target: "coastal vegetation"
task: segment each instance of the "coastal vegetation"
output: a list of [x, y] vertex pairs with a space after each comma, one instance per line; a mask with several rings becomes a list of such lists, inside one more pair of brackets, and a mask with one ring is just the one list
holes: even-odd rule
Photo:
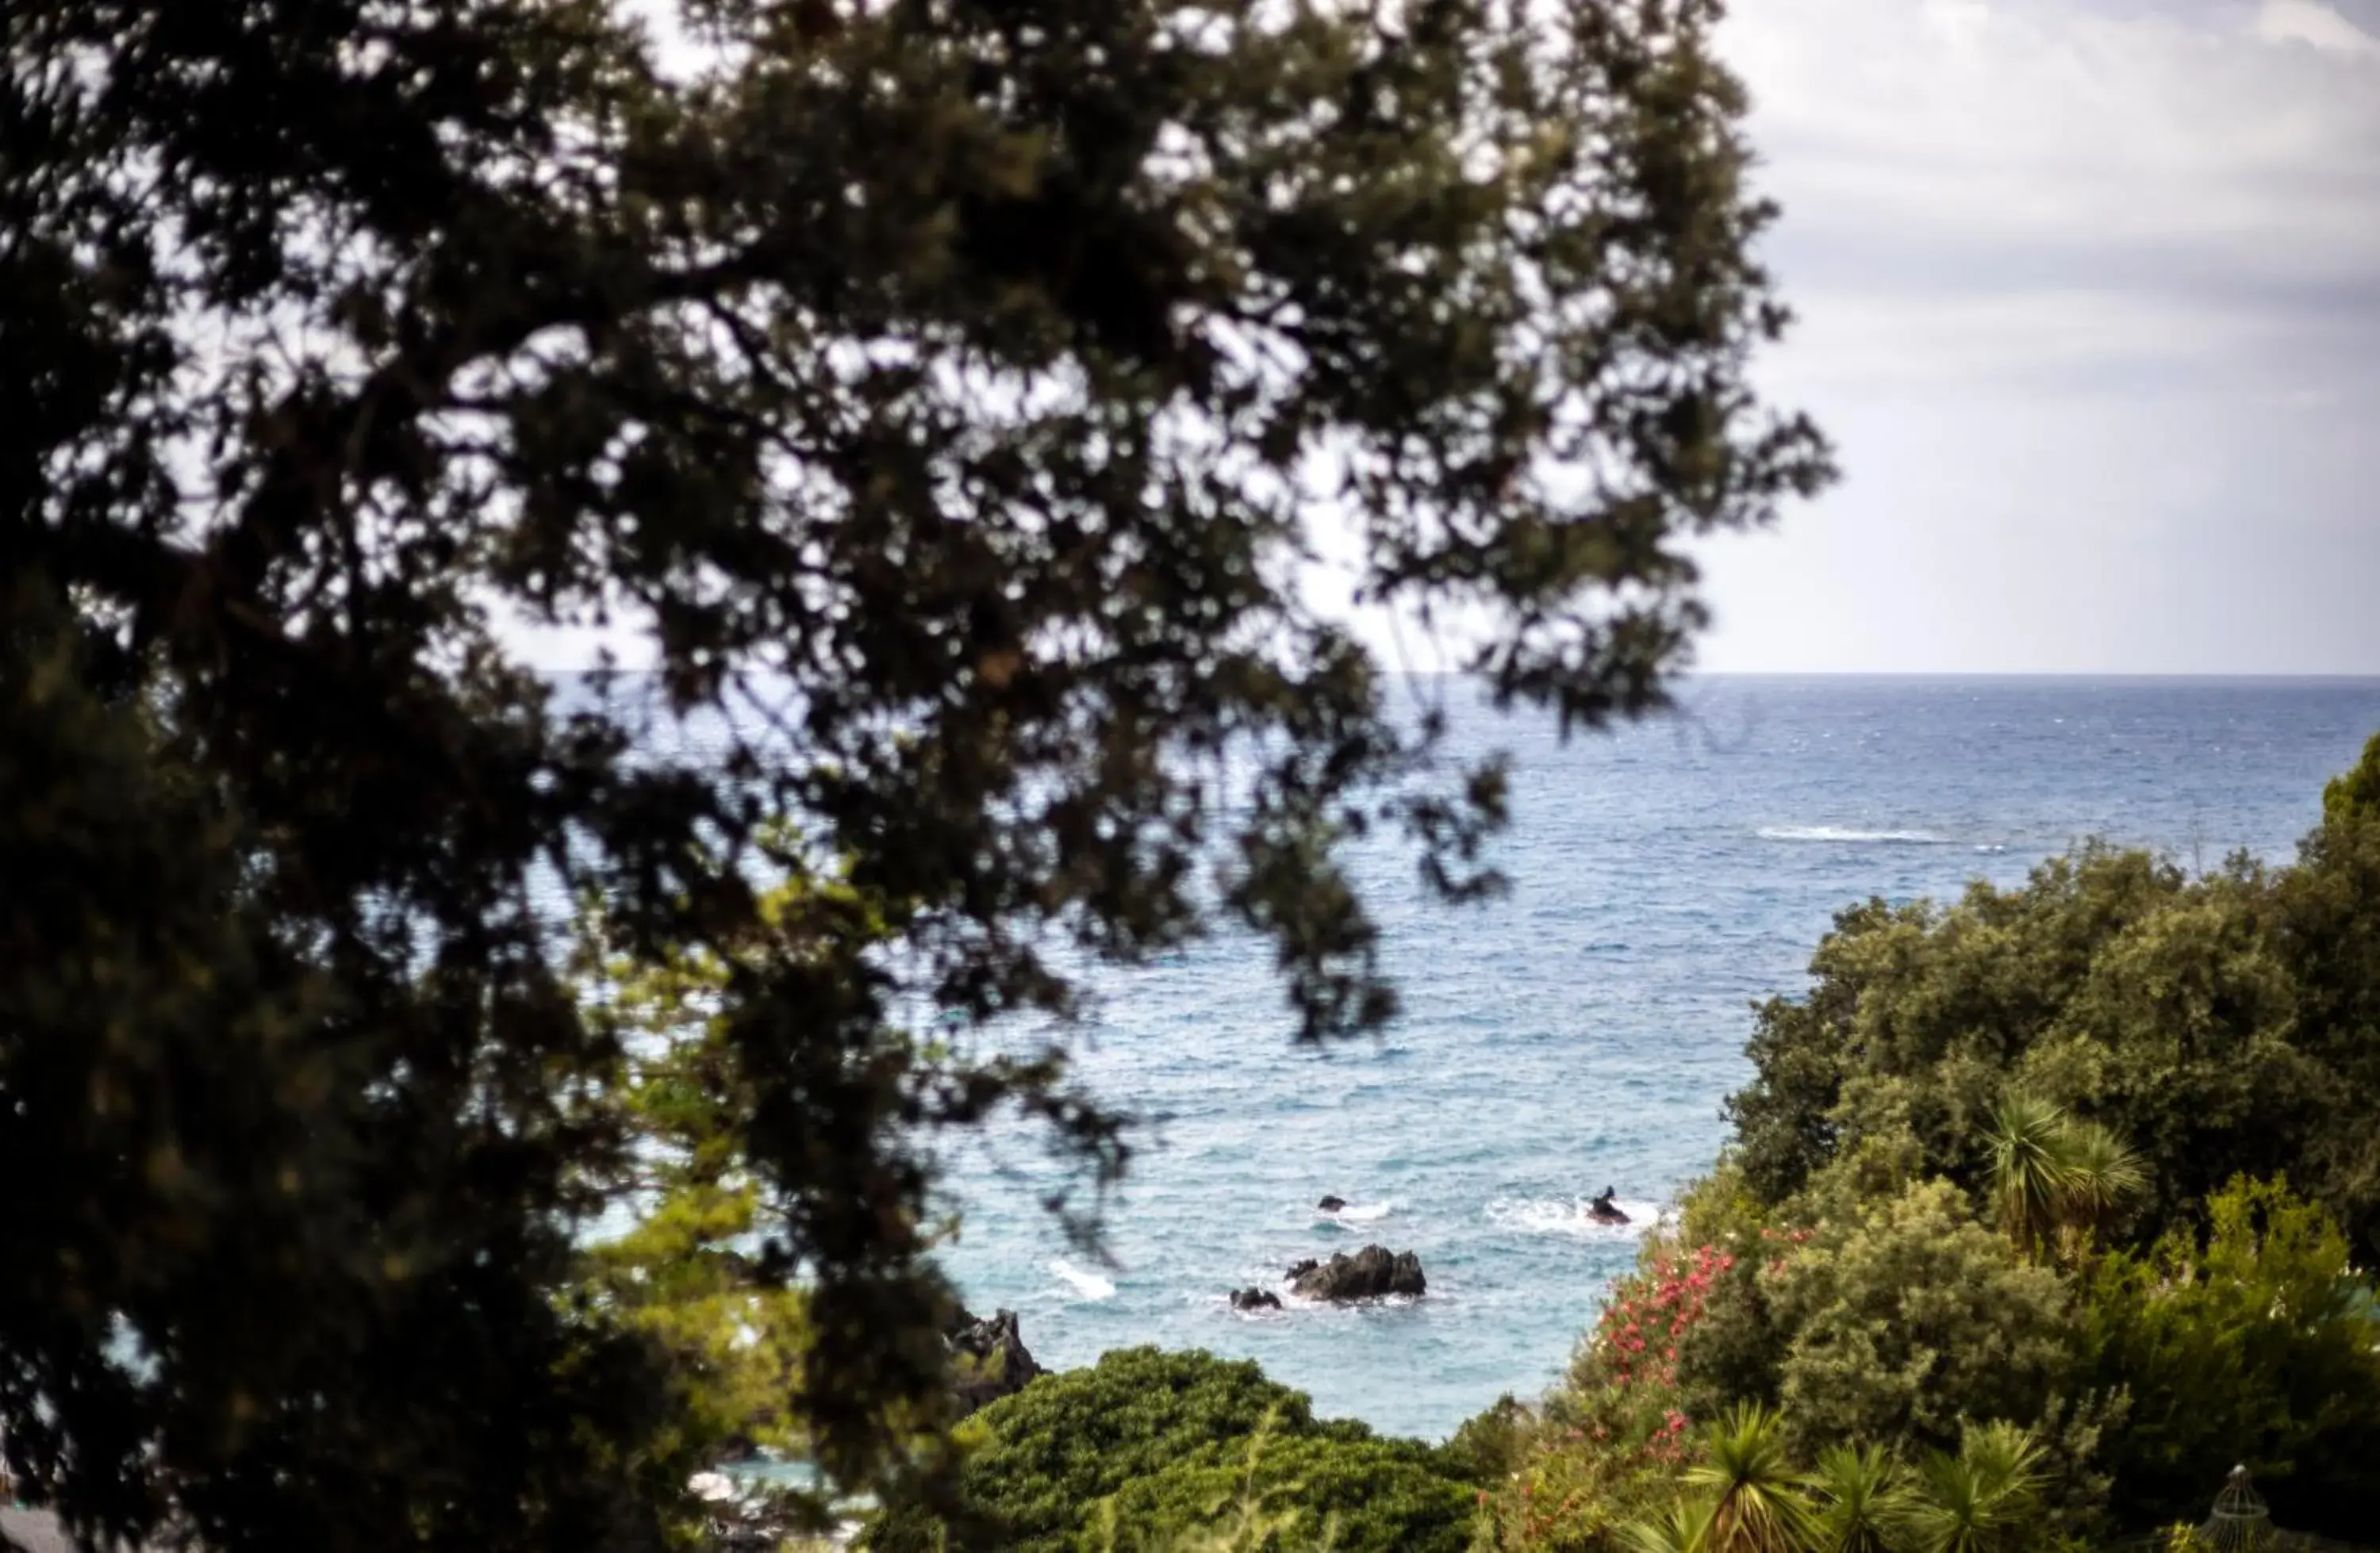
[[1476, 1486], [1442, 1452], [1415, 1441], [1379, 1438], [1360, 1423], [1316, 1420], [1305, 1395], [1266, 1379], [1255, 1364], [1145, 1348], [1109, 1353], [1094, 1367], [1047, 1377], [969, 1420], [959, 1431], [965, 1455], [960, 1509], [948, 1518], [911, 1511], [891, 1514], [869, 1533], [867, 1546], [891, 1553], [929, 1553], [936, 1548], [1016, 1548], [1055, 1553], [1085, 1547], [1166, 1546], [1211, 1530], [1229, 1510], [1254, 1506], [1278, 1536], [1330, 1543], [1351, 1553], [1460, 1553], [1468, 1546]]
[[[2017, 891], [1977, 885], [1953, 906], [1870, 904], [1846, 911], [1815, 956], [1809, 994], [1761, 1005], [1731, 1143], [1611, 1291], [1562, 1381], [1530, 1405], [1503, 1401], [1435, 1449], [1312, 1420], [1305, 1399], [1205, 1355], [1111, 1354], [1097, 1370], [1046, 1378], [984, 1413], [963, 1476], [965, 1501], [1050, 1547], [1465, 1547], [1521, 1553], [1951, 1553], [2156, 1546], [2186, 1549], [2235, 1466], [2245, 1467], [2278, 1527], [2355, 1541], [2380, 1523], [2380, 1298], [2375, 1298], [2374, 1170], [2380, 1136], [2380, 736], [2328, 791], [2320, 825], [2286, 867], [2235, 858], [2205, 875], [2097, 844], [2045, 864]], [[1266, 1418], [1298, 1449], [1263, 1469]], [[1444, 1521], [1450, 1487], [1469, 1498], [1459, 1537]], [[1398, 1488], [1347, 1494], [1396, 1462]], [[1118, 1383], [1163, 1371], [1190, 1384]]]
[[2205, 874], [2096, 843], [2043, 865], [2012, 892], [1977, 883], [1954, 905], [1869, 904], [1844, 912], [1814, 957], [1809, 992], [1760, 1005], [1730, 1147], [1617, 1287], [1563, 1382], [1530, 1412], [1489, 1505], [1497, 1544], [1511, 1548], [2080, 1548], [2204, 1517], [2234, 1465], [2247, 1466], [2278, 1525], [2353, 1539], [2380, 1524], [2380, 737], [2354, 769], [2326, 788], [2322, 821], [2284, 867], [2235, 857]]

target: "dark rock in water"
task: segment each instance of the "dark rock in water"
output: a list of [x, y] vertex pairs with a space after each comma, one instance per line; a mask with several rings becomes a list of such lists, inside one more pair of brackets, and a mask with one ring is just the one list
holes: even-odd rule
[[1350, 1301], [1394, 1295], [1418, 1296], [1426, 1292], [1426, 1279], [1417, 1258], [1412, 1252], [1393, 1253], [1375, 1244], [1351, 1255], [1340, 1252], [1324, 1264], [1300, 1264], [1304, 1270], [1292, 1268], [1293, 1291], [1305, 1297], [1333, 1301]]
[[1281, 1309], [1281, 1302], [1277, 1294], [1268, 1291], [1251, 1287], [1234, 1292], [1229, 1296], [1232, 1308], [1239, 1310], [1269, 1309]]
[[999, 1309], [991, 1318], [978, 1320], [961, 1307], [944, 1334], [951, 1359], [954, 1389], [963, 1416], [1017, 1391], [1044, 1372], [1023, 1344], [1015, 1313]]
[[1293, 1263], [1286, 1270], [1284, 1276], [1293, 1281], [1317, 1269], [1319, 1265], [1316, 1259], [1305, 1258]]
[[1623, 1225], [1632, 1222], [1630, 1216], [1617, 1207], [1608, 1188], [1606, 1194], [1591, 1200], [1588, 1209], [1588, 1217], [1596, 1223]]
[[1345, 1200], [1334, 1195], [1327, 1195], [1320, 1199], [1318, 1206], [1320, 1210], [1326, 1212], [1337, 1212], [1347, 1207]]

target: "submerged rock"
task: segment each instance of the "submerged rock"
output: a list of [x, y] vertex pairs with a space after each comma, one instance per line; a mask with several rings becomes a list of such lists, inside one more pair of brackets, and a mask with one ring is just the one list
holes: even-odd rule
[[977, 1319], [961, 1307], [943, 1337], [951, 1356], [954, 1389], [964, 1416], [1017, 1391], [1044, 1372], [1022, 1342], [1016, 1314], [999, 1309], [990, 1319]]
[[1426, 1279], [1417, 1256], [1412, 1252], [1392, 1253], [1383, 1246], [1371, 1244], [1354, 1254], [1337, 1253], [1327, 1263], [1301, 1262], [1291, 1268], [1292, 1291], [1305, 1297], [1339, 1302], [1398, 1295], [1418, 1296], [1426, 1292]]
[[1348, 1207], [1345, 1200], [1334, 1195], [1326, 1195], [1320, 1200], [1318, 1206], [1320, 1210], [1326, 1212], [1338, 1212]]
[[1269, 1309], [1281, 1309], [1280, 1296], [1269, 1291], [1251, 1287], [1232, 1292], [1230, 1297], [1232, 1307], [1238, 1310]]

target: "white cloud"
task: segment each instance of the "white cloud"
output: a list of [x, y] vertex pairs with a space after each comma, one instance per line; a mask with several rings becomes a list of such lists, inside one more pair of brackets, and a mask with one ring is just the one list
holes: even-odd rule
[[[1947, 359], [1966, 358], [1958, 342], [1985, 312], [2068, 320], [2043, 338], [2044, 363], [2063, 366], [2082, 348], [2129, 353], [2148, 335], [2187, 351], [2222, 344], [2255, 317], [2279, 331], [2330, 292], [2362, 290], [2380, 277], [2380, 58], [2349, 47], [2373, 40], [2312, 0], [2267, 0], [2261, 10], [2191, 11], [2174, 6], [2121, 17], [2064, 0], [1760, 0], [1736, 8], [1722, 44], [1755, 94], [1752, 134], [1766, 161], [1765, 182], [1787, 207], [1775, 244], [1779, 272], [1822, 340], [1828, 309], [1871, 307], [1878, 294], [1988, 300], [1940, 310]], [[2082, 318], [2093, 295], [2104, 299], [2105, 317]]]
[[2366, 56], [2380, 56], [2380, 41], [2359, 28], [2334, 10], [2313, 0], [2264, 0], [2255, 21], [2257, 37], [2270, 42], [2297, 42], [2340, 53]]
[[1767, 539], [1715, 540], [1706, 551], [1718, 625], [1702, 655], [1712, 668], [2380, 673], [2380, 617], [2363, 601], [2380, 569], [2380, 449], [2365, 432], [2380, 410], [2380, 44], [2372, 0], [1741, 0], [1721, 45], [1751, 88], [1763, 183], [1785, 206], [1770, 257], [1803, 324], [1762, 371], [1779, 396], [1812, 409], [1837, 440], [1847, 479]]

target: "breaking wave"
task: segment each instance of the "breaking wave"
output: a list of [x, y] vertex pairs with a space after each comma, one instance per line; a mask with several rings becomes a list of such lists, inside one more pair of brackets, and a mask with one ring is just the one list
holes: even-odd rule
[[1757, 832], [1760, 838], [1772, 841], [1859, 844], [1950, 845], [1950, 839], [1930, 831], [1913, 829], [1869, 830], [1828, 826], [1762, 827]]
[[1049, 1263], [1049, 1270], [1071, 1287], [1079, 1298], [1091, 1301], [1103, 1301], [1111, 1298], [1116, 1293], [1116, 1287], [1112, 1280], [1099, 1274], [1082, 1270], [1062, 1257]]

